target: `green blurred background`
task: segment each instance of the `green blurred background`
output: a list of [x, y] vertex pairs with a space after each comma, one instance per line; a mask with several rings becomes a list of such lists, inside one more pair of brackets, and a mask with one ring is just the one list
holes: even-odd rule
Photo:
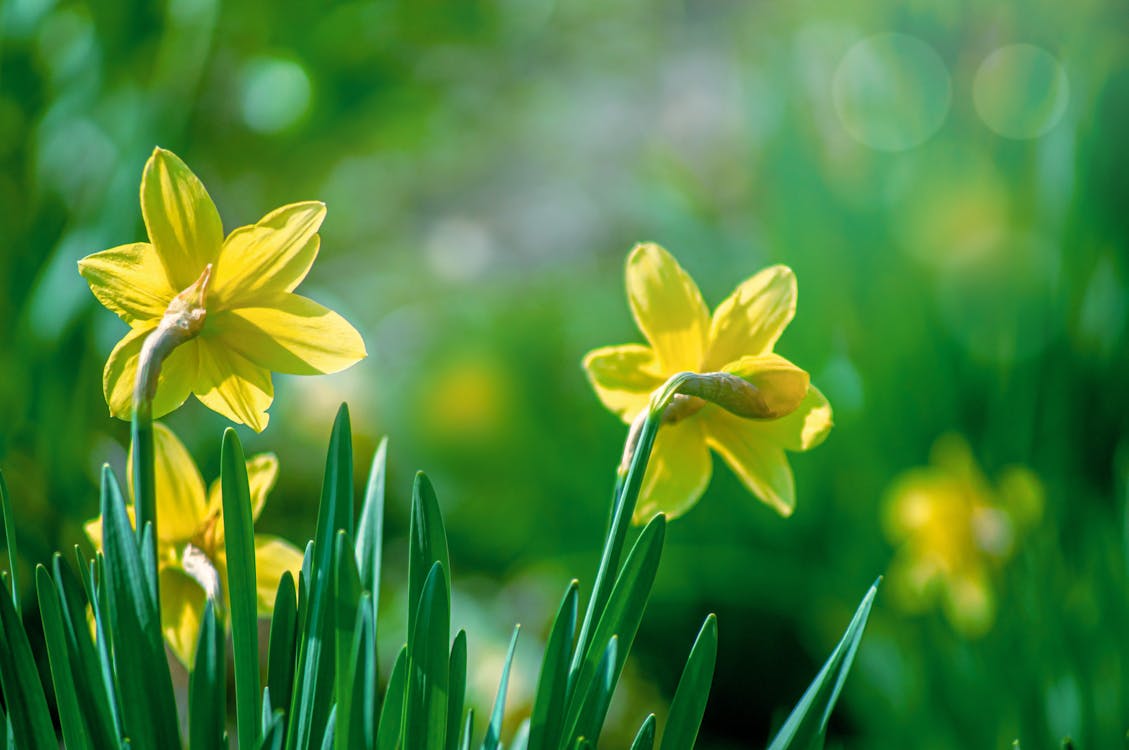
[[[524, 623], [510, 713], [520, 714], [537, 677], [538, 641], [569, 578], [591, 582], [625, 428], [596, 402], [578, 362], [594, 346], [640, 341], [623, 298], [623, 260], [634, 241], [656, 240], [677, 255], [714, 306], [740, 281], [771, 262], [790, 264], [799, 278], [799, 312], [777, 350], [811, 372], [835, 406], [837, 426], [823, 448], [794, 458], [799, 508], [787, 521], [755, 501], [720, 462], [702, 503], [671, 526], [654, 596], [614, 711], [607, 746], [670, 697], [697, 626], [709, 610], [720, 614], [720, 658], [700, 748], [759, 746], [818, 669], [869, 583], [888, 568], [895, 549], [882, 531], [883, 498], [899, 473], [926, 463], [933, 439], [949, 430], [964, 434], [989, 477], [1011, 462], [1033, 468], [1048, 491], [1043, 518], [993, 580], [1000, 615], [985, 637], [965, 638], [937, 609], [910, 615], [882, 593], [833, 726], [833, 743], [868, 748], [1055, 747], [1069, 733], [1081, 748], [1122, 747], [1129, 722], [1127, 487], [1129, 472], [1129, 316], [1129, 6], [1119, 2], [848, 0], [839, 3], [504, 0], [405, 3], [172, 1], [163, 3], [2, 0], [0, 21], [0, 460], [15, 498], [21, 549], [29, 564], [81, 540], [81, 523], [96, 513], [96, 470], [104, 460], [123, 467], [127, 425], [109, 418], [101, 392], [101, 365], [125, 326], [97, 304], [75, 269], [80, 256], [144, 237], [137, 197], [142, 165], [155, 144], [175, 150], [205, 180], [229, 230], [300, 198], [328, 202], [320, 259], [301, 291], [345, 314], [365, 336], [370, 358], [337, 377], [278, 378], [270, 428], [245, 443], [280, 455], [282, 478], [259, 526], [302, 542], [312, 534], [325, 441], [339, 400], [352, 407], [360, 477], [379, 436], [391, 436], [386, 632], [398, 632], [410, 477], [420, 467], [434, 477], [451, 533], [456, 624], [469, 624], [476, 699], [488, 705], [512, 622]], [[214, 479], [223, 420], [193, 402], [167, 420]]]

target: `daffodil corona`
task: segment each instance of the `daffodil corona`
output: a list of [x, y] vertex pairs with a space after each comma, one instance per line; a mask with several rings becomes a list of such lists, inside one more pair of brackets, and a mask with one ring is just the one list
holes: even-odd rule
[[159, 372], [147, 395], [155, 418], [179, 407], [191, 393], [212, 410], [261, 432], [268, 423], [267, 410], [273, 399], [271, 373], [312, 374], [337, 372], [367, 356], [360, 334], [342, 316], [294, 292], [309, 271], [321, 245], [318, 232], [326, 211], [323, 203], [311, 201], [282, 206], [250, 226], [241, 227], [224, 236], [218, 212], [202, 183], [175, 154], [158, 147], [145, 165], [141, 185], [141, 208], [150, 241], [124, 245], [91, 255], [79, 261], [79, 268], [98, 300], [131, 327], [110, 354], [103, 373], [104, 392], [112, 416], [130, 419], [139, 365], [151, 360], [142, 356], [143, 347], [160, 347]]
[[[226, 563], [220, 482], [215, 480], [206, 492], [201, 474], [184, 446], [171, 430], [160, 423], [154, 423], [156, 499], [160, 520], [157, 536], [157, 557], [162, 628], [167, 642], [178, 659], [186, 665], [191, 663], [207, 599], [212, 599], [221, 611], [227, 611]], [[284, 572], [289, 570], [296, 578], [302, 562], [302, 553], [287, 541], [274, 536], [256, 535], [254, 539], [257, 599], [259, 614], [269, 614], [272, 610], [279, 582]], [[256, 521], [277, 478], [278, 462], [272, 454], [258, 454], [246, 461], [252, 509], [252, 519]], [[102, 521], [99, 517], [87, 523], [84, 530], [99, 550], [102, 544]]]
[[679, 516], [695, 504], [708, 485], [712, 470], [710, 448], [718, 452], [753, 494], [785, 516], [795, 509], [794, 479], [784, 451], [805, 451], [822, 443], [832, 426], [831, 407], [821, 392], [810, 384], [808, 373], [772, 351], [796, 309], [795, 276], [787, 266], [771, 266], [745, 281], [711, 315], [696, 284], [669, 253], [653, 243], [636, 246], [627, 259], [627, 294], [636, 323], [650, 344], [606, 347], [592, 351], [583, 359], [586, 372], [601, 402], [630, 425], [647, 408], [651, 394], [676, 373], [692, 373], [664, 413], [664, 423], [657, 435], [634, 515], [635, 522], [643, 522], [658, 512]]

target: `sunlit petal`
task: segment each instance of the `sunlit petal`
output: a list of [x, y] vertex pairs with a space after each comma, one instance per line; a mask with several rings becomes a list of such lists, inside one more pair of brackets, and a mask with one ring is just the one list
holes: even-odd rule
[[712, 462], [703, 435], [700, 421], [692, 417], [681, 422], [662, 425], [658, 431], [650, 460], [643, 482], [633, 519], [635, 523], [646, 523], [657, 513], [662, 512], [673, 518], [685, 513], [698, 501], [708, 485], [712, 471]]
[[267, 425], [270, 416], [265, 412], [273, 400], [273, 388], [269, 371], [250, 362], [240, 355], [210, 341], [198, 341], [200, 348], [200, 362], [199, 377], [194, 390], [198, 399], [210, 408], [235, 422], [245, 424], [260, 433]]
[[224, 242], [217, 261], [210, 294], [220, 307], [239, 306], [239, 300], [251, 300], [263, 293], [292, 291], [304, 279], [317, 255], [319, 244], [317, 232], [326, 214], [324, 203], [310, 201], [284, 206], [268, 214], [253, 225], [242, 227], [232, 232]]
[[189, 287], [200, 275], [206, 265], [215, 261], [223, 242], [223, 229], [217, 210], [203, 185], [179, 157], [169, 151], [157, 147], [145, 166], [141, 184], [141, 206], [149, 236], [173, 286], [178, 291]]
[[747, 488], [759, 499], [772, 507], [783, 516], [789, 516], [795, 508], [795, 491], [793, 475], [782, 447], [768, 439], [756, 429], [759, 423], [736, 417], [716, 408], [710, 408], [708, 414], [704, 414], [705, 431], [710, 446], [719, 453]]
[[[112, 416], [128, 420], [132, 413], [132, 399], [136, 379], [139, 355], [145, 338], [154, 329], [148, 328], [131, 329], [117, 344], [107, 360], [103, 374], [104, 394]], [[175, 348], [165, 361], [159, 373], [157, 390], [152, 407], [153, 417], [160, 417], [176, 409], [186, 400], [197, 378], [199, 359], [198, 342], [194, 340]]]
[[778, 419], [762, 421], [760, 420], [750, 421], [751, 429], [768, 441], [791, 451], [806, 451], [816, 447], [824, 441], [833, 427], [833, 415], [831, 407], [825, 396], [814, 386], [810, 385], [804, 398], [792, 412]]
[[309, 299], [292, 293], [280, 293], [275, 295], [258, 297], [256, 306], [224, 311], [211, 321], [216, 336], [222, 339], [224, 345], [256, 365], [271, 371], [303, 375], [331, 373], [347, 368], [366, 356], [364, 343], [356, 329], [340, 315]]
[[727, 364], [744, 356], [769, 353], [796, 312], [797, 288], [795, 277], [791, 269], [780, 264], [763, 270], [741, 284], [716, 310], [709, 325], [709, 339], [708, 350], [703, 363], [703, 371], [717, 370]]
[[161, 609], [161, 624], [165, 638], [171, 650], [180, 662], [188, 667], [192, 664], [206, 602], [206, 596], [202, 587], [191, 577], [177, 568], [170, 567], [159, 571], [159, 593]]
[[603, 405], [629, 423], [648, 405], [650, 394], [664, 382], [652, 348], [639, 345], [626, 345], [600, 348], [589, 352], [583, 360], [583, 366], [590, 382]]
[[154, 247], [148, 243], [135, 243], [116, 247], [87, 256], [78, 262], [79, 271], [100, 303], [117, 314], [122, 320], [131, 325], [139, 321], [159, 320], [178, 290], [173, 289]]
[[641, 244], [634, 248], [627, 260], [626, 280], [629, 302], [637, 324], [652, 346], [662, 370], [666, 374], [698, 370], [703, 358], [710, 322], [709, 313], [696, 284], [667, 251], [655, 244]]
[[270, 613], [273, 608], [279, 583], [284, 572], [290, 571], [296, 580], [302, 564], [303, 554], [293, 545], [281, 538], [264, 535], [256, 535], [255, 542], [257, 605], [260, 613]]

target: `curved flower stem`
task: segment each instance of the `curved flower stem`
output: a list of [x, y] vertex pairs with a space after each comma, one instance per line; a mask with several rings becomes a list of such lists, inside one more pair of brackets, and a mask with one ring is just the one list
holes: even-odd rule
[[658, 430], [663, 422], [666, 409], [683, 386], [694, 377], [694, 373], [684, 372], [674, 375], [652, 394], [648, 409], [640, 414], [631, 425], [625, 444], [624, 451], [617, 473], [609, 526], [598, 571], [582, 624], [570, 671], [570, 679], [574, 678], [590, 645], [588, 641], [592, 631], [602, 615], [615, 580], [626, 538]]

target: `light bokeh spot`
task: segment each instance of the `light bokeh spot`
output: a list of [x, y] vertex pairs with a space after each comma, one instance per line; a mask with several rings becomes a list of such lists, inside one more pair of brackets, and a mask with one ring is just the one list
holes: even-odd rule
[[311, 82], [304, 68], [296, 62], [278, 58], [261, 58], [250, 61], [244, 68], [242, 78], [242, 117], [251, 129], [261, 133], [278, 133], [295, 124], [307, 111], [311, 97]]
[[976, 72], [973, 84], [973, 100], [977, 112], [987, 125], [1000, 135], [1014, 139], [1032, 139], [1046, 134], [1060, 121], [1065, 113], [1069, 99], [1069, 82], [1063, 66], [1047, 51], [1031, 44], [1015, 44], [998, 49], [987, 57]]
[[832, 92], [836, 112], [842, 125], [853, 138], [874, 149], [893, 152], [906, 150], [924, 143], [941, 128], [951, 105], [952, 92], [950, 75], [943, 61], [932, 47], [916, 37], [898, 33], [886, 33], [869, 37], [857, 43], [846, 53], [835, 72], [832, 82]]

